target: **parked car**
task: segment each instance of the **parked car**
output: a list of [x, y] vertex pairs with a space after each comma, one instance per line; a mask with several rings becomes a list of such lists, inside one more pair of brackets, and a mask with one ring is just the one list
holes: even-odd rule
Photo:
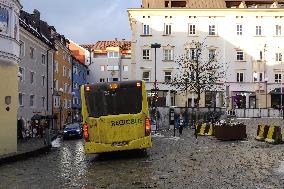
[[82, 130], [82, 126], [78, 123], [74, 123], [66, 125], [63, 131], [63, 137], [64, 139], [74, 137], [78, 138], [82, 138], [83, 134]]

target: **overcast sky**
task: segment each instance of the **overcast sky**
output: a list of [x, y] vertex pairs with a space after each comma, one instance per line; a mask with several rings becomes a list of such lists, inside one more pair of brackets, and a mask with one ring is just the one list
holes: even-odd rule
[[141, 0], [20, 0], [23, 6], [23, 10], [31, 13], [35, 8], [41, 12], [41, 19], [45, 21], [50, 25], [54, 25], [59, 33], [65, 35], [66, 37], [79, 44], [83, 44], [94, 43], [99, 40], [113, 40], [114, 38], [130, 40], [131, 36], [130, 26], [128, 21], [127, 8], [139, 8], [141, 4]]

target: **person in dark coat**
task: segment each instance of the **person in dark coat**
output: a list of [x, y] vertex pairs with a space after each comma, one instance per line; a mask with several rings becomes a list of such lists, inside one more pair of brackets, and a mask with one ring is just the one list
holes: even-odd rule
[[17, 123], [17, 134], [19, 139], [23, 139], [23, 134], [22, 133], [24, 125], [22, 118], [18, 120]]
[[177, 126], [179, 130], [179, 136], [181, 136], [183, 131], [185, 121], [183, 116], [182, 113], [180, 113], [178, 118], [177, 119]]

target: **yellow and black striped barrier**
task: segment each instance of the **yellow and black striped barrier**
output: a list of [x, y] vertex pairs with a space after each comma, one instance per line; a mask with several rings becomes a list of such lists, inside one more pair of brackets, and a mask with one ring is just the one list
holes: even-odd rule
[[264, 141], [269, 143], [276, 144], [282, 143], [282, 137], [281, 130], [280, 126], [274, 126], [262, 125], [258, 125], [256, 140]]
[[269, 129], [267, 136], [265, 140], [266, 142], [276, 144], [282, 143], [282, 139], [281, 128], [278, 126], [270, 126]]
[[204, 123], [202, 124], [200, 124], [196, 125], [197, 133], [198, 135], [203, 136], [213, 136], [213, 126], [212, 124]]
[[263, 141], [266, 139], [268, 133], [269, 127], [270, 126], [266, 125], [261, 124], [263, 125], [258, 125], [256, 140]]

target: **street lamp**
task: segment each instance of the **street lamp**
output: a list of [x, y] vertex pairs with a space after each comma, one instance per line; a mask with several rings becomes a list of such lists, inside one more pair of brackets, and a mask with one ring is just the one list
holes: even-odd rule
[[64, 89], [63, 91], [63, 88], [61, 88], [58, 90], [58, 94], [60, 102], [59, 110], [60, 112], [60, 131], [62, 128], [62, 110], [63, 110], [61, 97], [62, 97]]
[[154, 48], [155, 49], [155, 80], [154, 84], [155, 96], [155, 103], [154, 101], [155, 105], [155, 117], [156, 127], [156, 131], [154, 132], [157, 132], [158, 125], [157, 124], [157, 95], [158, 97], [157, 92], [157, 81], [156, 74], [157, 70], [156, 66], [157, 67], [156, 63], [157, 65], [156, 61], [157, 57], [156, 56], [156, 49], [161, 47], [161, 44], [155, 43], [156, 44], [151, 44], [151, 48]]
[[71, 106], [71, 118], [72, 116], [71, 120], [72, 118], [72, 123], [74, 123], [74, 119], [75, 107], [74, 110], [72, 106], [74, 97], [76, 94], [74, 91], [70, 94], [72, 94], [72, 99], [71, 103], [72, 101]]
[[265, 82], [265, 86], [266, 90], [265, 88], [266, 94], [266, 108], [268, 112], [268, 107], [267, 103], [268, 105], [267, 94], [268, 96], [267, 87], [268, 79], [267, 76], [264, 80]]

